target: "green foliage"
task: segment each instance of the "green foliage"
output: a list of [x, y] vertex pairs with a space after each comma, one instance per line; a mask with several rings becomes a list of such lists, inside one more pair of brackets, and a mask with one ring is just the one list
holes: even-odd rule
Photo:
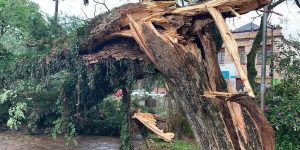
[[12, 129], [13, 129], [17, 130], [21, 124], [22, 121], [26, 119], [25, 117], [25, 113], [27, 110], [27, 103], [23, 102], [19, 103], [18, 103], [14, 106], [9, 109], [9, 117], [10, 117], [8, 121], [7, 122], [7, 126], [8, 126]]
[[[4, 92], [1, 96], [1, 107], [4, 106], [7, 110], [9, 117], [7, 121], [8, 126], [12, 128], [17, 129], [21, 122], [21, 120], [27, 120], [22, 123], [27, 124], [30, 130], [34, 131], [37, 126], [41, 127], [50, 125], [49, 120], [55, 113], [57, 107], [55, 101], [59, 92], [60, 84], [63, 80], [63, 75], [61, 72], [58, 79], [57, 74], [49, 77], [49, 83], [38, 83], [33, 80], [18, 80], [14, 82], [12, 87], [13, 91], [11, 90], [4, 90]], [[46, 117], [48, 119], [42, 119]]]
[[[277, 65], [276, 71], [280, 72], [283, 74], [283, 78], [285, 81], [292, 82], [293, 79], [295, 83], [292, 83], [299, 86], [300, 84], [300, 67], [299, 69], [300, 63], [300, 47], [296, 47], [296, 49], [293, 48], [285, 45], [283, 42], [279, 47], [281, 50], [279, 54], [275, 59], [276, 62], [279, 62], [278, 67]], [[296, 44], [293, 45], [298, 45], [300, 42], [296, 43], [296, 41], [292, 42]]]
[[4, 90], [0, 92], [0, 124], [6, 124], [8, 119], [9, 119], [9, 115], [8, 111], [10, 107], [11, 106], [9, 101], [10, 97], [12, 97], [14, 95], [13, 91], [9, 90], [5, 90], [4, 88]]
[[[13, 129], [17, 129], [21, 126], [30, 133], [50, 133], [54, 138], [58, 135], [64, 135], [67, 143], [72, 141], [76, 143], [76, 134], [115, 135], [120, 135], [121, 129], [121, 121], [124, 126], [128, 126], [128, 120], [124, 120], [123, 115], [130, 112], [130, 109], [120, 111], [120, 102], [113, 100], [109, 98], [102, 103], [103, 99], [116, 90], [121, 88], [128, 87], [136, 80], [135, 70], [142, 65], [125, 59], [119, 61], [112, 59], [107, 59], [96, 64], [92, 65], [88, 65], [80, 59], [78, 54], [80, 39], [85, 30], [85, 22], [75, 17], [66, 16], [59, 18], [58, 24], [53, 18], [41, 15], [38, 6], [29, 0], [0, 0], [0, 29], [1, 33], [0, 40], [0, 96], [1, 100], [0, 107], [0, 125], [5, 124]], [[153, 75], [153, 69], [141, 68], [148, 72]], [[129, 136], [129, 130], [123, 130], [124, 136]], [[130, 140], [123, 141], [125, 146]]]
[[75, 139], [76, 135], [76, 131], [75, 124], [76, 119], [74, 115], [76, 110], [76, 99], [76, 92], [75, 88], [76, 84], [76, 78], [72, 77], [73, 76], [69, 76], [62, 82], [62, 86], [61, 90], [57, 103], [59, 107], [59, 112], [61, 116], [55, 121], [54, 122], [55, 127], [53, 128], [52, 132], [52, 136], [56, 138], [56, 134], [64, 134], [65, 139], [67, 144], [71, 141], [73, 141], [76, 145], [76, 141]]
[[87, 113], [86, 111], [87, 118], [86, 123], [81, 123], [79, 128], [78, 126], [78, 133], [83, 134], [93, 135], [114, 136], [119, 136], [120, 134], [120, 123], [121, 121], [120, 100], [117, 99], [111, 96], [107, 96], [103, 101], [99, 101], [97, 102], [99, 103], [92, 107], [91, 108]]
[[[17, 97], [16, 93], [11, 90], [4, 90], [2, 94], [0, 94], [0, 106], [4, 107], [7, 109], [8, 109], [8, 114], [5, 114], [1, 120], [3, 120], [3, 118], [8, 119], [7, 122], [7, 126], [13, 129], [17, 130], [23, 121], [26, 119], [25, 114], [27, 110], [27, 103], [23, 102], [18, 102], [14, 101], [10, 103], [13, 103], [8, 107], [5, 104], [7, 102], [11, 100], [11, 99], [15, 100]], [[3, 105], [4, 103], [4, 106]]]
[[276, 147], [279, 149], [300, 149], [300, 121], [299, 117], [300, 113], [300, 87], [296, 86], [292, 83], [285, 81], [271, 89], [268, 94], [267, 104], [269, 109], [267, 115], [271, 123], [275, 130], [276, 134]]
[[143, 112], [151, 113], [156, 114], [156, 113], [160, 113], [162, 111], [158, 111], [152, 108], [149, 108], [145, 106], [138, 104], [142, 101], [146, 101], [148, 99], [152, 99], [152, 97], [150, 96], [141, 96], [143, 97], [137, 96], [132, 96], [132, 110], [136, 110], [138, 109], [143, 110]]
[[[130, 93], [126, 90], [124, 90], [126, 88], [123, 88], [123, 95], [122, 99], [121, 108], [121, 113], [122, 117], [121, 122], [121, 127], [120, 144], [120, 150], [133, 150], [133, 146], [131, 134], [131, 116]], [[124, 92], [125, 91], [127, 92]]]
[[2, 30], [7, 31], [7, 28], [11, 28], [28, 31], [29, 30], [33, 30], [31, 25], [34, 20], [36, 16], [40, 16], [39, 9], [38, 5], [30, 1], [26, 0], [12, 0], [14, 1], [8, 0], [0, 0], [0, 18], [2, 22]]
[[64, 138], [66, 142], [66, 144], [69, 144], [70, 140], [71, 141], [75, 144], [77, 145], [77, 142], [75, 136], [76, 138], [76, 130], [75, 126], [72, 122], [64, 120], [63, 120], [60, 118], [55, 121], [54, 122], [55, 125], [52, 131], [52, 134], [51, 134], [53, 138], [56, 138], [57, 135], [60, 134], [58, 135], [64, 134]]
[[98, 134], [103, 135], [112, 135], [117, 136], [115, 135], [120, 135], [120, 125], [121, 119], [120, 100], [113, 98], [115, 97], [110, 96], [109, 97], [104, 99], [99, 105], [99, 107], [98, 111], [100, 111], [101, 116], [100, 114], [99, 128], [101, 128], [101, 132]]
[[10, 90], [5, 90], [5, 88], [2, 94], [0, 94], [0, 104], [4, 103], [5, 102], [9, 100], [7, 99], [13, 95], [13, 92]]
[[268, 108], [267, 116], [275, 130], [276, 136], [276, 149], [300, 149], [300, 115], [300, 62], [299, 51], [296, 49], [291, 49], [287, 46], [281, 45], [280, 48], [281, 50], [279, 55], [275, 59], [278, 63], [276, 70], [282, 74], [282, 79], [281, 83], [269, 89], [267, 99], [267, 104]]
[[[8, 65], [8, 61], [9, 63], [13, 58], [12, 59], [12, 54], [6, 50], [0, 42], [0, 73], [1, 75], [1, 71], [2, 73], [4, 69], [5, 71], [7, 67], [8, 69], [10, 65]], [[0, 74], [0, 87], [0, 88], [3, 87], [3, 83], [4, 84], [2, 80], [3, 80], [1, 76]]]
[[[58, 28], [57, 24], [53, 25], [50, 17], [47, 22], [39, 11], [38, 5], [28, 0], [18, 0], [14, 1], [0, 0], [0, 10], [8, 13], [0, 13], [0, 20], [3, 19], [5, 24], [1, 24], [0, 51], [0, 88], [10, 89], [16, 93], [15, 98], [8, 98], [6, 102], [0, 104], [1, 119], [1, 123], [6, 123], [11, 127], [17, 128], [21, 123], [27, 125], [27, 129], [31, 133], [39, 132], [39, 130], [54, 126], [60, 117], [60, 102], [59, 95], [65, 81], [71, 74], [76, 76], [76, 72], [73, 72], [77, 65], [76, 58], [77, 60], [76, 34], [76, 29], [84, 22], [74, 17], [67, 17], [61, 18], [63, 24], [59, 26], [59, 31], [55, 28]], [[53, 55], [61, 53], [61, 51], [67, 49], [66, 47], [75, 49], [64, 52], [65, 56]], [[67, 138], [73, 135], [73, 130], [68, 130]], [[51, 48], [53, 54], [49, 57], [48, 53]], [[27, 108], [25, 114], [25, 105], [22, 104], [26, 104]]]
[[162, 148], [166, 148], [174, 150], [199, 150], [199, 148], [196, 143], [191, 142], [189, 141], [179, 140], [175, 140], [171, 143], [167, 143], [161, 139], [157, 138], [159, 137], [154, 136], [153, 135], [151, 139], [155, 140], [153, 141], [155, 142], [148, 147], [153, 148], [158, 148], [156, 149]]
[[42, 15], [39, 11], [38, 5], [28, 0], [16, 0], [12, 1], [8, 0], [0, 0], [0, 22], [1, 22], [0, 26], [1, 34], [0, 41], [3, 46], [10, 52], [14, 54], [21, 54], [26, 52], [26, 50], [29, 50], [28, 44], [32, 45], [33, 41], [37, 41], [33, 43], [37, 43], [48, 36], [47, 30], [48, 31], [47, 23], [44, 19]]

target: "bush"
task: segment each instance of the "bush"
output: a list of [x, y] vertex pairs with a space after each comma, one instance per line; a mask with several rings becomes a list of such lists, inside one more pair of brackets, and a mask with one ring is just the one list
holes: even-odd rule
[[121, 117], [120, 104], [120, 100], [118, 100], [111, 96], [106, 97], [103, 101], [99, 101], [99, 103], [88, 111], [86, 123], [79, 127], [78, 132], [81, 134], [95, 135], [108, 136], [119, 136], [121, 128], [120, 127]]
[[268, 110], [266, 114], [272, 125], [275, 131], [276, 137], [276, 149], [283, 149], [281, 150], [290, 149], [300, 149], [300, 67], [300, 58], [299, 60], [300, 50], [299, 52], [300, 46], [297, 50], [297, 45], [299, 45], [299, 41], [293, 41], [293, 43], [297, 43], [296, 45], [296, 49], [292, 49], [291, 47], [284, 46], [280, 46], [280, 53], [275, 59], [278, 64], [275, 68], [277, 71], [281, 73], [282, 80], [281, 83], [272, 88], [268, 90], [267, 102]]
[[300, 92], [300, 88], [292, 83], [283, 81], [284, 82], [276, 86], [270, 90], [268, 95], [267, 102], [268, 110], [266, 114], [273, 127], [275, 131], [276, 137], [276, 149], [300, 149]]

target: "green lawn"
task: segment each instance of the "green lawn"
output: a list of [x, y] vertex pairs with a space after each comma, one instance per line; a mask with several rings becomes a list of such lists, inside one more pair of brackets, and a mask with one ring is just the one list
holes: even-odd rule
[[164, 141], [158, 138], [150, 138], [155, 142], [150, 144], [150, 148], [168, 148], [174, 150], [199, 150], [199, 147], [194, 143], [190, 141], [184, 140], [175, 140], [171, 143], [164, 142]]

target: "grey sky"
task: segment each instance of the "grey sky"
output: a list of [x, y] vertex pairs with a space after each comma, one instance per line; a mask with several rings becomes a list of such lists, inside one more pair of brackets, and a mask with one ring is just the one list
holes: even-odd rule
[[[283, 15], [283, 16], [272, 14], [270, 19], [271, 23], [275, 25], [280, 24], [283, 28], [283, 32], [286, 37], [290, 35], [296, 36], [300, 31], [300, 8], [297, 8], [295, 4], [294, 5], [294, 0], [286, 0], [288, 1], [276, 7], [274, 11], [279, 13]], [[83, 0], [60, 0], [59, 11], [63, 14], [79, 16], [83, 18], [89, 17], [90, 18], [94, 17], [94, 14], [98, 14], [106, 10], [103, 6], [98, 4], [95, 8], [95, 3], [91, 0], [88, 6], [83, 5]], [[228, 19], [227, 22], [231, 29], [234, 29], [252, 21], [258, 14], [254, 11], [244, 15], [243, 14], [241, 19], [236, 18], [232, 19]], [[54, 0], [31, 0], [39, 4], [42, 11], [50, 15], [54, 14]], [[106, 0], [107, 6], [111, 9], [113, 8], [129, 2], [136, 2], [139, 0]], [[254, 23], [259, 24], [260, 17], [257, 17], [254, 21]], [[97, 0], [100, 1], [102, 0]]]

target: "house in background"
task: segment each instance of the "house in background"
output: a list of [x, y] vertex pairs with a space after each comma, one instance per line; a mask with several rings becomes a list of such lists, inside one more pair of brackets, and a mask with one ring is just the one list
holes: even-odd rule
[[[238, 45], [238, 51], [240, 58], [241, 63], [245, 71], [247, 71], [246, 65], [247, 63], [247, 55], [250, 51], [256, 35], [258, 32], [259, 26], [253, 23], [249, 23], [237, 29], [232, 32], [234, 37]], [[280, 27], [268, 27], [267, 34], [268, 39], [267, 44], [267, 56], [266, 79], [266, 83], [269, 87], [272, 83], [275, 84], [279, 82], [280, 76], [275, 70], [272, 74], [270, 69], [272, 52], [274, 55], [280, 51], [279, 44], [282, 43], [283, 36], [281, 30], [283, 29]], [[236, 87], [237, 91], [243, 91], [244, 86], [242, 81], [236, 69], [233, 61], [230, 55], [227, 50], [223, 47], [218, 53], [218, 61], [222, 72], [225, 79], [232, 85]], [[261, 48], [257, 55], [256, 62], [256, 71], [257, 69], [256, 83], [260, 83], [261, 75]]]

